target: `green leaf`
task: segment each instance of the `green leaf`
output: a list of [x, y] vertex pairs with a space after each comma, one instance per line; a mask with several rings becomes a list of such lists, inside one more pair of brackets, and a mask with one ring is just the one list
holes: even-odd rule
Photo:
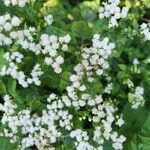
[[127, 70], [127, 66], [124, 64], [120, 64], [118, 65], [121, 70], [126, 71]]
[[129, 141], [125, 148], [125, 150], [130, 150], [128, 149], [133, 150], [149, 150], [150, 146], [150, 137], [145, 137], [140, 135], [136, 135], [131, 139], [130, 143]]
[[40, 109], [41, 105], [42, 105], [40, 101], [38, 99], [30, 101], [30, 104], [29, 104], [32, 111], [34, 111]]
[[[87, 89], [88, 92], [93, 96], [95, 96], [97, 94], [101, 94], [103, 90], [103, 88], [102, 84], [98, 79], [94, 79], [94, 81], [88, 84]], [[91, 89], [91, 87], [92, 87], [92, 88]]]
[[59, 36], [64, 35], [68, 33], [63, 30], [63, 29], [52, 26], [48, 27], [47, 28], [47, 33], [58, 35], [61, 35]]
[[112, 145], [113, 144], [109, 141], [106, 141], [103, 145], [104, 150], [113, 150]]
[[59, 85], [60, 89], [63, 90], [66, 88], [69, 83], [69, 80], [68, 80], [71, 74], [70, 72], [66, 71], [62, 73], [61, 76], [61, 77]]
[[12, 45], [12, 50], [15, 51], [17, 51], [18, 50], [20, 45], [16, 42], [17, 43], [14, 43], [13, 47]]
[[48, 67], [50, 66], [47, 66], [43, 67], [43, 69], [44, 73], [41, 78], [42, 84], [42, 86], [46, 87], [44, 86], [51, 88], [58, 88], [60, 80], [60, 75], [55, 73], [53, 69], [54, 68]]
[[148, 116], [146, 121], [143, 126], [141, 132], [143, 133], [141, 134], [150, 138], [150, 113], [149, 116]]
[[127, 140], [125, 144], [125, 150], [147, 150], [149, 149], [146, 149], [150, 147], [150, 118], [147, 111], [144, 107], [138, 108], [137, 110], [133, 110], [128, 102], [125, 107], [123, 113], [124, 111], [124, 116], [125, 124], [122, 128], [122, 133], [126, 136]]
[[2, 94], [6, 93], [6, 88], [3, 82], [0, 80], [0, 94]]
[[89, 24], [87, 24], [83, 21], [77, 21], [73, 23], [72, 26], [72, 31], [75, 36], [82, 39], [83, 40], [87, 39], [92, 37], [92, 29], [87, 25]]
[[13, 96], [14, 98], [16, 95], [16, 83], [17, 85], [16, 80], [12, 79], [8, 79], [7, 87], [9, 94]]
[[18, 147], [14, 144], [12, 144], [8, 141], [10, 140], [4, 137], [0, 137], [0, 150], [16, 150], [17, 148]]
[[92, 21], [91, 22], [95, 19], [96, 19], [97, 16], [96, 16], [90, 8], [83, 8], [85, 9], [81, 9], [81, 13], [82, 17], [88, 21]]
[[64, 149], [67, 150], [75, 150], [75, 146], [74, 141], [72, 138], [68, 137], [66, 137], [64, 141]]
[[137, 109], [136, 110], [131, 108], [131, 106], [127, 101], [127, 103], [124, 108], [123, 110], [123, 114], [125, 122], [126, 122], [122, 128], [121, 131], [122, 129], [123, 133], [126, 137], [130, 137], [130, 138], [134, 136], [134, 134], [140, 132], [142, 127], [148, 116], [148, 113], [144, 107], [140, 107]]
[[8, 64], [7, 63], [7, 61], [3, 58], [4, 52], [3, 50], [0, 50], [0, 68], [4, 65]]

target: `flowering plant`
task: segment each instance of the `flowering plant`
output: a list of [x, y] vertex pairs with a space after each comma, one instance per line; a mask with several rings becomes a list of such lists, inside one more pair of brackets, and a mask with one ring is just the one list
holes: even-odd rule
[[0, 94], [1, 98], [0, 109], [1, 114], [0, 123], [0, 138], [1, 150], [102, 150], [137, 150], [139, 149], [146, 150], [150, 149], [150, 131], [149, 127], [150, 123], [149, 98], [150, 73], [149, 69], [150, 59], [150, 21], [147, 14], [149, 13], [149, 0], [133, 1], [110, 0], [104, 1], [94, 0], [90, 1], [70, 0], [66, 1], [50, 0], [46, 1], [36, 0], [0, 0]]

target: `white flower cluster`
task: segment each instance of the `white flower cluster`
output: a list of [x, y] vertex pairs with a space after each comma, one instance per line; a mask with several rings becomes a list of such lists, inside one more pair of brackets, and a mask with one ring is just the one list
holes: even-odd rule
[[[11, 141], [14, 142], [18, 141], [20, 128], [23, 136], [20, 145], [20, 149], [24, 150], [26, 148], [35, 145], [38, 149], [43, 150], [47, 148], [52, 149], [54, 143], [56, 143], [58, 138], [65, 139], [65, 133], [75, 140], [76, 150], [96, 150], [103, 149], [103, 144], [105, 140], [112, 140], [113, 146], [115, 150], [122, 149], [122, 144], [125, 140], [124, 136], [119, 136], [113, 137], [114, 132], [112, 126], [116, 125], [121, 128], [124, 122], [122, 118], [117, 116], [116, 113], [117, 109], [109, 102], [106, 103], [103, 99], [103, 95], [98, 94], [93, 97], [87, 92], [87, 88], [83, 79], [84, 75], [88, 77], [87, 80], [91, 82], [95, 77], [93, 73], [95, 71], [98, 76], [104, 75], [109, 66], [107, 59], [111, 54], [114, 47], [116, 46], [112, 43], [109, 43], [109, 39], [107, 37], [100, 41], [100, 36], [96, 34], [93, 38], [93, 46], [89, 48], [84, 48], [82, 51], [82, 58], [81, 63], [77, 64], [74, 68], [75, 73], [70, 76], [71, 85], [66, 87], [67, 95], [63, 95], [60, 97], [52, 93], [47, 99], [48, 105], [47, 103], [46, 109], [42, 111], [42, 115], [32, 114], [30, 110], [26, 109], [18, 111], [17, 106], [13, 104], [9, 97], [8, 102], [0, 107], [4, 114], [2, 118], [2, 123], [7, 127], [2, 134], [3, 135], [12, 139]], [[61, 46], [64, 47], [64, 52], [68, 48], [66, 44], [70, 42], [70, 36], [58, 37], [53, 35], [49, 36], [46, 34], [42, 34], [39, 43], [33, 45], [38, 45], [39, 49], [37, 55], [42, 54], [45, 56], [45, 63], [52, 66], [56, 72], [64, 60], [58, 53], [59, 45], [63, 45]], [[14, 78], [18, 80], [19, 83], [25, 87], [29, 84], [35, 83], [36, 85], [40, 85], [40, 81], [39, 78], [42, 73], [40, 69], [38, 63], [31, 72], [31, 78], [26, 78], [22, 71], [19, 72], [16, 64], [22, 63], [23, 55], [16, 51], [11, 53], [7, 51], [4, 55], [4, 58], [8, 61], [9, 65], [9, 73], [6, 66], [2, 68], [1, 73], [2, 76], [10, 74]], [[86, 117], [91, 124], [95, 124], [93, 131], [93, 137], [90, 137], [93, 142], [98, 144], [98, 146], [94, 146], [90, 141], [89, 137], [89, 133], [83, 130], [76, 128], [76, 126], [72, 120], [77, 119], [81, 121], [86, 119]], [[85, 107], [89, 107], [86, 113], [90, 113], [88, 117], [85, 115], [75, 118], [75, 114], [78, 116], [78, 112]], [[29, 38], [26, 34], [25, 37], [27, 45], [33, 43], [31, 38]], [[13, 109], [11, 114], [7, 114], [7, 108], [10, 104]], [[111, 92], [112, 87], [109, 84], [104, 91], [108, 93]], [[18, 40], [20, 45], [22, 45], [24, 41], [20, 42], [18, 35]], [[26, 51], [27, 49], [31, 51], [31, 47], [27, 46]], [[70, 109], [71, 107], [74, 113], [72, 115]], [[103, 71], [101, 74], [97, 73], [97, 72]], [[97, 131], [99, 128], [99, 132]]]
[[122, 18], [125, 18], [126, 17], [128, 13], [128, 9], [127, 7], [123, 7], [122, 10], [118, 5], [120, 4], [120, 0], [108, 0], [108, 2], [103, 2], [102, 5], [103, 3], [103, 7], [100, 7], [99, 12], [99, 18], [101, 19], [106, 18], [110, 18], [109, 24], [109, 28], [116, 26], [118, 26], [118, 22], [117, 21]]
[[114, 132], [111, 134], [111, 138], [113, 142], [113, 145], [112, 145], [114, 149], [118, 150], [123, 149], [123, 144], [122, 143], [127, 139], [122, 135], [120, 136], [119, 137], [117, 132]]
[[17, 52], [11, 52], [13, 53], [7, 52], [3, 55], [3, 58], [9, 62], [10, 63], [14, 61], [16, 61], [16, 63], [21, 63], [24, 56], [19, 52], [15, 51]]
[[145, 41], [149, 41], [150, 39], [150, 23], [145, 24], [147, 23], [143, 23], [140, 25], [141, 33], [142, 35], [143, 33]]
[[59, 50], [61, 47], [62, 45], [62, 51], [64, 51], [64, 52], [68, 50], [68, 45], [66, 45], [70, 42], [71, 38], [69, 35], [64, 36], [60, 37], [58, 37], [54, 35], [49, 36], [48, 34], [43, 34], [40, 36], [40, 40], [39, 43], [35, 44], [37, 43], [33, 42], [33, 35], [35, 31], [35, 28], [31, 27], [28, 30], [14, 31], [10, 33], [10, 37], [15, 40], [16, 40], [18, 44], [22, 46], [23, 49], [28, 50], [33, 52], [37, 55], [43, 54], [45, 58], [44, 59], [45, 63], [53, 67], [55, 72], [57, 73], [61, 73], [62, 72], [62, 68], [59, 66], [64, 63], [64, 60], [62, 56], [60, 55], [59, 54]]
[[125, 82], [124, 80], [124, 84], [127, 84], [128, 88], [130, 88], [134, 87], [134, 86], [133, 82], [129, 79], [128, 78]]
[[[22, 48], [26, 50], [27, 49], [28, 49], [36, 54], [36, 55], [39, 54], [39, 50], [36, 48], [38, 48], [34, 42], [32, 42], [33, 40], [33, 35], [35, 31], [35, 28], [33, 27], [29, 27], [29, 29], [19, 30], [14, 31], [10, 32], [9, 36], [13, 41], [22, 46]], [[37, 53], [36, 51], [35, 49], [37, 49]]]
[[[1, 120], [4, 130], [0, 132], [0, 136], [9, 137], [12, 143], [19, 142], [19, 149], [24, 150], [34, 145], [39, 150], [54, 150], [56, 145], [59, 140], [64, 141], [66, 137], [73, 138], [75, 146], [77, 150], [103, 150], [103, 144], [107, 141], [111, 141], [112, 145], [115, 150], [123, 150], [123, 143], [126, 139], [123, 135], [119, 135], [114, 129], [114, 127], [121, 127], [124, 123], [122, 115], [118, 114], [117, 104], [113, 103], [112, 100], [106, 99], [103, 95], [104, 93], [111, 94], [113, 87], [113, 83], [109, 82], [104, 88], [103, 86], [103, 91], [93, 96], [90, 92], [89, 87], [85, 84], [94, 81], [95, 77], [103, 77], [110, 81], [111, 77], [108, 76], [107, 71], [109, 68], [109, 64], [108, 59], [111, 55], [115, 47], [115, 44], [110, 42], [107, 37], [101, 38], [99, 34], [94, 34], [91, 47], [82, 48], [81, 55], [81, 62], [74, 67], [74, 72], [70, 77], [71, 85], [66, 87], [66, 94], [59, 96], [53, 93], [49, 95], [46, 101], [45, 108], [39, 113], [32, 112], [29, 108], [20, 109], [13, 101], [9, 95], [4, 95], [4, 104], [0, 104], [0, 109], [3, 113]], [[36, 34], [36, 29], [32, 27], [20, 29], [21, 20], [16, 16], [11, 17], [9, 13], [0, 17], [0, 46], [8, 46], [8, 48], [3, 50], [6, 51], [2, 57], [8, 62], [0, 68], [0, 76], [6, 76], [8, 75], [17, 80], [19, 84], [25, 88], [32, 84], [39, 86], [41, 85], [40, 77], [44, 73], [38, 63], [34, 66], [29, 75], [25, 75], [25, 72], [21, 71], [21, 64], [26, 56], [24, 53], [31, 53], [37, 56], [47, 65], [53, 68], [55, 73], [61, 73], [64, 60], [63, 56], [64, 52], [68, 51], [68, 45], [71, 39], [70, 35], [60, 36], [44, 34]], [[127, 7], [119, 8], [120, 0], [108, 0], [108, 2], [102, 2], [103, 6], [99, 10], [99, 19], [109, 18], [109, 28], [117, 26], [120, 19], [127, 17], [128, 11]], [[136, 87], [134, 93], [129, 93], [128, 97], [133, 109], [137, 109], [139, 106], [144, 104], [144, 89], [141, 87]], [[31, 0], [3, 0], [6, 6], [13, 6], [18, 5], [19, 7], [23, 7]], [[141, 34], [144, 34], [146, 40], [150, 40], [149, 24], [141, 24]], [[88, 130], [77, 127], [76, 122], [88, 123], [93, 127]], [[53, 16], [50, 14], [44, 17], [44, 19], [48, 25], [52, 24], [54, 20]], [[126, 84], [130, 87], [134, 87], [132, 81], [128, 80]], [[138, 63], [136, 59], [133, 62], [135, 66]], [[11, 47], [13, 48], [7, 51]]]
[[113, 88], [113, 84], [111, 83], [109, 84], [105, 87], [104, 92], [108, 94], [111, 94], [111, 92]]
[[[39, 116], [36, 114], [31, 115], [31, 111], [27, 109], [19, 111], [17, 106], [12, 102], [11, 98], [7, 94], [4, 98], [5, 103], [0, 105], [0, 110], [4, 112], [1, 122], [6, 126], [7, 126], [0, 135], [6, 137], [10, 137], [12, 143], [19, 141], [20, 130], [21, 128], [21, 133], [23, 137], [20, 144], [20, 149], [24, 150], [26, 148], [31, 146], [36, 145], [38, 149], [43, 150], [47, 147], [51, 148], [52, 147], [54, 148], [52, 144], [56, 143], [58, 138], [65, 139], [65, 135], [61, 131], [65, 130], [65, 132], [69, 132], [70, 137], [74, 139], [74, 142], [77, 150], [82, 150], [86, 149], [90, 150], [103, 149], [103, 145], [105, 140], [112, 140], [114, 149], [119, 150], [123, 149], [121, 144], [125, 141], [125, 137], [123, 135], [119, 136], [118, 133], [113, 131], [112, 124], [116, 123], [115, 124], [120, 127], [124, 124], [123, 118], [118, 118], [118, 116], [114, 116], [117, 110], [109, 103], [103, 102], [101, 95], [97, 95], [94, 100], [90, 95], [86, 94], [82, 94], [82, 99], [86, 99], [87, 103], [91, 108], [91, 112], [93, 117], [89, 118], [89, 122], [97, 124], [93, 132], [93, 136], [92, 140], [98, 144], [98, 148], [94, 146], [89, 143], [89, 137], [88, 132], [84, 131], [80, 129], [75, 129], [72, 121], [74, 116], [68, 112], [69, 108], [72, 106], [76, 107], [71, 99], [67, 96], [63, 96], [60, 98], [54, 94], [50, 94], [50, 95], [47, 99], [48, 105], [47, 103], [46, 109], [42, 111], [42, 115]], [[79, 106], [83, 108], [83, 105]], [[82, 120], [86, 119], [83, 117]]]
[[144, 88], [143, 87], [139, 87], [139, 86], [135, 88], [135, 93], [129, 93], [128, 96], [129, 102], [133, 105], [131, 107], [134, 109], [138, 109], [139, 106], [143, 106], [145, 102], [144, 99], [143, 95], [144, 93]]
[[17, 64], [21, 63], [24, 56], [20, 53], [16, 51], [17, 52], [11, 52], [13, 53], [7, 52], [5, 53], [3, 57], [9, 62], [9, 65], [8, 66], [4, 65], [0, 70], [0, 76], [4, 76], [9, 75], [13, 78], [17, 80], [19, 84], [23, 86], [25, 88], [29, 86], [29, 85], [34, 83], [35, 85], [40, 86], [41, 84], [41, 80], [40, 82], [39, 78], [43, 73], [40, 68], [40, 65], [38, 64], [35, 65], [31, 73], [31, 78], [27, 78], [24, 72], [23, 71], [19, 71], [19, 69], [17, 65]]
[[[39, 150], [44, 150], [48, 147], [50, 150], [51, 148], [51, 144], [55, 143], [58, 140], [56, 139], [62, 137], [62, 135], [61, 131], [59, 131], [58, 127], [62, 128], [63, 129], [70, 130], [71, 128], [70, 124], [72, 117], [72, 116], [68, 111], [63, 109], [64, 108], [64, 104], [53, 94], [52, 93], [48, 99], [47, 98], [48, 102], [47, 107], [46, 109], [42, 111], [42, 115], [38, 116], [37, 114], [31, 115], [31, 111], [27, 109], [22, 110], [17, 112], [18, 108], [12, 101], [9, 95], [4, 96], [4, 101], [5, 101], [3, 105], [0, 104], [0, 110], [4, 112], [3, 116], [1, 120], [2, 124], [3, 124], [9, 128], [5, 128], [3, 133], [1, 133], [1, 136], [3, 136], [11, 138], [11, 142], [13, 143], [19, 140], [20, 130], [23, 137], [20, 144], [20, 149], [23, 150], [31, 146], [36, 145]], [[56, 122], [60, 122], [58, 123], [56, 125]]]
[[[87, 76], [87, 80], [91, 82], [93, 81], [94, 77], [94, 71], [96, 71], [96, 74], [99, 76], [104, 75], [106, 69], [107, 70], [109, 66], [107, 59], [110, 55], [111, 54], [113, 49], [115, 46], [115, 44], [111, 43], [109, 43], [109, 39], [107, 38], [102, 39], [104, 40], [100, 40], [100, 36], [97, 34], [95, 34], [92, 41], [93, 41], [93, 46], [89, 48], [84, 48], [82, 52], [82, 63], [77, 64], [74, 68], [74, 72], [76, 72], [70, 76], [70, 80], [72, 83], [72, 85], [67, 87], [67, 92], [68, 96], [72, 99], [73, 103], [72, 101], [73, 108], [74, 107], [78, 109], [87, 105], [92, 106], [93, 106], [102, 102], [102, 96], [100, 95], [93, 99], [89, 94], [85, 93], [86, 91], [86, 87], [82, 81], [85, 74]], [[77, 93], [79, 90], [82, 94], [81, 97], [78, 97]], [[109, 87], [111, 89], [108, 89], [109, 91], [113, 88]]]
[[54, 20], [52, 15], [50, 14], [44, 17], [44, 18], [47, 24], [50, 25], [52, 24]]
[[[108, 103], [103, 103], [99, 105], [98, 105], [97, 109], [96, 107], [92, 109], [93, 119], [92, 117], [93, 122], [97, 123], [101, 122], [103, 124], [100, 126], [95, 127], [94, 136], [93, 140], [99, 144], [101, 145], [103, 144], [105, 140], [112, 140], [114, 149], [117, 150], [123, 149], [122, 143], [127, 139], [122, 135], [119, 137], [118, 138], [118, 133], [113, 131], [112, 128], [112, 124], [113, 124], [115, 119], [114, 114], [116, 111], [113, 106], [112, 106]], [[124, 122], [122, 118], [119, 118], [116, 116], [117, 121], [116, 124], [117, 125], [120, 127], [124, 124]], [[114, 138], [114, 134], [116, 135]]]
[[73, 130], [70, 134], [71, 139], [72, 138], [75, 138], [76, 143], [75, 141], [76, 149], [77, 150], [94, 150], [94, 147], [93, 146], [89, 144], [88, 139], [89, 141], [89, 137], [86, 131], [82, 131], [81, 129], [75, 129], [77, 130]]
[[68, 45], [66, 45], [70, 42], [71, 38], [70, 35], [67, 35], [62, 37], [58, 37], [54, 35], [50, 36], [46, 34], [42, 34], [41, 37], [40, 45], [41, 44], [43, 48], [41, 51], [45, 56], [45, 62], [46, 64], [51, 66], [53, 67], [55, 72], [57, 73], [61, 73], [62, 72], [62, 68], [59, 66], [64, 63], [64, 60], [62, 56], [60, 55], [59, 54], [59, 50], [61, 47], [62, 45], [62, 51], [64, 51], [64, 52], [68, 50]]
[[77, 150], [96, 150], [103, 149], [102, 146], [105, 140], [112, 140], [114, 149], [119, 150], [123, 149], [121, 144], [125, 141], [125, 137], [123, 135], [119, 136], [118, 133], [112, 130], [112, 125], [117, 118], [116, 124], [121, 127], [124, 122], [122, 118], [114, 117], [114, 113], [117, 111], [108, 103], [104, 103], [98, 104], [97, 109], [95, 104], [92, 109], [93, 118], [90, 120], [88, 120], [98, 124], [97, 125], [93, 133], [93, 138], [92, 140], [98, 144], [98, 148], [94, 146], [89, 143], [89, 137], [88, 132], [84, 131], [80, 129], [74, 129], [74, 125], [72, 121], [73, 117], [67, 109], [65, 100], [68, 99], [63, 96], [60, 98], [54, 94], [51, 94], [47, 99], [48, 105], [47, 103], [46, 109], [42, 111], [42, 115], [32, 114], [32, 112], [28, 109], [19, 110], [18, 106], [14, 104], [9, 95], [4, 95], [4, 105], [0, 104], [0, 111], [4, 112], [1, 122], [6, 128], [0, 134], [0, 136], [10, 137], [12, 143], [18, 142], [20, 139], [20, 131], [23, 136], [20, 142], [20, 149], [23, 150], [29, 147], [34, 145], [40, 150], [44, 150], [47, 148], [52, 149], [54, 143], [56, 143], [58, 138], [64, 139], [65, 137], [64, 132], [69, 132], [70, 137], [74, 139]]
[[[32, 52], [34, 48], [34, 43], [30, 43], [33, 41], [33, 35], [35, 31], [35, 28], [31, 27], [28, 28], [30, 29], [17, 30], [17, 27], [19, 27], [21, 23], [21, 20], [16, 16], [10, 16], [10, 14], [5, 14], [7, 15], [0, 16], [0, 45], [8, 45], [8, 46], [12, 44], [17, 43], [22, 46], [23, 49], [27, 49], [27, 48], [31, 50]], [[36, 53], [35, 50], [34, 52]]]
[[10, 32], [10, 36], [11, 42], [13, 39], [15, 43], [16, 41], [23, 49], [28, 50], [34, 53], [37, 55], [43, 54], [45, 57], [45, 62], [47, 65], [51, 65], [56, 73], [60, 73], [62, 70], [60, 66], [64, 61], [63, 57], [60, 54], [59, 56], [59, 51], [61, 48], [64, 52], [68, 51], [68, 45], [71, 39], [70, 35], [67, 35], [59, 37], [55, 35], [48, 36], [50, 35], [46, 34], [42, 34], [39, 38], [40, 38], [40, 41], [37, 43], [34, 42], [34, 37], [33, 37], [35, 33], [35, 28], [33, 27], [29, 27], [29, 29], [27, 29], [15, 31]]
[[[119, 150], [123, 149], [123, 145], [122, 144], [126, 139], [123, 135], [119, 136], [117, 132], [112, 132], [109, 137], [113, 142], [113, 144], [112, 145], [115, 150]], [[97, 127], [94, 132], [94, 141], [96, 141], [100, 144], [103, 144], [104, 142], [104, 138], [103, 140], [101, 131], [102, 129], [99, 127]], [[102, 145], [98, 150], [101, 149], [99, 150], [103, 150]]]
[[[59, 52], [60, 48], [64, 52], [68, 50], [68, 43], [69, 43], [71, 39], [70, 35], [67, 35], [59, 37], [55, 35], [50, 36], [46, 34], [42, 34], [39, 38], [39, 42], [38, 43], [34, 42], [34, 36], [36, 32], [34, 27], [30, 27], [27, 29], [19, 30], [18, 31], [16, 27], [20, 26], [21, 21], [18, 17], [14, 16], [15, 17], [11, 17], [10, 14], [5, 14], [7, 15], [0, 16], [0, 45], [8, 46], [16, 44], [20, 46], [21, 46], [21, 51], [30, 51], [34, 53], [36, 55], [44, 55], [44, 62], [54, 68], [55, 73], [61, 73], [62, 71], [61, 65], [64, 63], [64, 58], [59, 54], [62, 52]], [[17, 52], [14, 53], [10, 55], [7, 51], [5, 55], [4, 53], [4, 58], [9, 62], [9, 66], [5, 66], [5, 64], [1, 69], [1, 76], [10, 75], [15, 79], [17, 79], [20, 85], [24, 87], [28, 87], [29, 84], [35, 83], [35, 84], [40, 86], [41, 82], [39, 78], [42, 73], [42, 72], [39, 65], [34, 68], [31, 74], [32, 78], [25, 79], [26, 77], [23, 71], [18, 71], [19, 66], [17, 64], [21, 63], [22, 61], [23, 56]], [[13, 62], [16, 61], [16, 63]]]
[[[82, 94], [81, 99], [78, 99], [79, 103], [74, 103], [74, 100], [69, 97], [64, 95], [60, 98], [54, 94], [50, 94], [50, 95], [47, 99], [48, 103], [46, 109], [42, 113], [42, 117], [35, 114], [32, 116], [30, 111], [27, 109], [17, 112], [18, 108], [11, 100], [7, 94], [4, 98], [5, 103], [2, 105], [0, 105], [0, 110], [4, 112], [1, 122], [7, 127], [1, 135], [11, 138], [11, 142], [15, 142], [18, 141], [18, 135], [20, 127], [24, 138], [21, 140], [20, 146], [22, 150], [33, 145], [36, 145], [38, 149], [43, 150], [47, 147], [52, 146], [53, 143], [57, 142], [57, 138], [64, 138], [64, 134], [59, 131], [67, 130], [66, 131], [70, 132], [70, 137], [74, 139], [77, 150], [96, 150], [103, 149], [102, 146], [105, 140], [112, 140], [114, 149], [117, 150], [122, 150], [122, 144], [125, 140], [125, 137], [123, 135], [119, 136], [118, 133], [113, 131], [112, 126], [114, 123], [120, 127], [125, 123], [122, 119], [115, 115], [116, 109], [109, 103], [104, 103], [101, 95], [97, 95], [94, 99], [88, 94]], [[80, 129], [76, 129], [72, 120], [74, 116], [70, 114], [68, 110], [72, 105], [74, 109], [86, 106], [90, 106], [89, 113], [91, 110], [92, 116], [87, 119], [92, 123], [98, 124], [93, 132], [93, 141], [97, 143], [98, 147], [93, 146], [89, 142], [89, 137], [88, 132], [84, 131]], [[79, 118], [79, 120], [84, 120], [85, 118], [84, 116], [83, 118]], [[63, 130], [59, 130], [62, 128]]]
[[35, 85], [40, 86], [41, 84], [41, 82], [39, 78], [40, 78], [40, 77], [43, 73], [41, 69], [39, 64], [36, 64], [33, 69], [31, 73], [31, 78], [29, 78], [27, 79], [27, 83], [30, 84], [34, 83]]
[[103, 39], [101, 39], [99, 34], [95, 34], [93, 37], [92, 41], [93, 43], [92, 47], [88, 48], [84, 48], [82, 54], [82, 59], [83, 57], [82, 64], [83, 67], [86, 71], [86, 73], [88, 77], [88, 81], [92, 81], [93, 79], [93, 71], [96, 71], [96, 73], [99, 77], [100, 76], [104, 74], [105, 74], [105, 69], [106, 71], [109, 67], [108, 60], [107, 62], [108, 57], [112, 54], [113, 49], [115, 48], [115, 44], [113, 43], [109, 43], [109, 39], [107, 37]]
[[5, 5], [7, 6], [11, 6], [12, 5], [13, 6], [18, 5], [19, 7], [23, 7], [27, 4], [26, 3], [30, 2], [30, 0], [3, 0]]
[[[123, 119], [116, 116], [115, 117], [115, 113], [117, 110], [109, 103], [105, 103], [103, 100], [102, 95], [96, 95], [94, 99], [91, 95], [90, 95], [86, 93], [86, 86], [85, 86], [83, 81], [82, 80], [85, 73], [88, 77], [88, 81], [92, 81], [95, 77], [92, 77], [94, 69], [95, 70], [101, 69], [102, 70], [102, 74], [96, 74], [98, 75], [102, 75], [107, 68], [103, 67], [104, 64], [107, 64], [109, 68], [109, 66], [107, 60], [107, 59], [112, 52], [112, 49], [116, 46], [112, 43], [109, 43], [109, 38], [104, 38], [101, 42], [100, 40], [100, 36], [98, 35], [94, 35], [93, 42], [93, 47], [83, 49], [82, 58], [83, 58], [82, 63], [77, 64], [74, 68], [75, 74], [70, 75], [70, 80], [72, 83], [72, 85], [67, 87], [68, 97], [68, 99], [66, 95], [65, 100], [69, 101], [68, 102], [68, 106], [72, 105], [74, 108], [78, 110], [83, 107], [89, 106], [93, 117], [89, 117], [88, 120], [92, 123], [97, 123], [98, 125], [95, 129], [93, 140], [94, 141], [98, 144], [99, 144], [99, 147], [95, 148], [95, 147], [89, 144], [88, 139], [89, 138], [86, 132], [82, 131], [78, 129], [71, 132], [70, 136], [76, 139], [75, 145], [78, 150], [86, 149], [93, 150], [98, 149], [102, 149], [102, 145], [103, 145], [105, 140], [109, 140], [110, 139], [112, 140], [114, 149], [123, 149], [122, 145], [125, 140], [125, 138], [123, 135], [119, 137], [120, 136], [113, 137], [114, 132], [112, 128], [114, 121], [117, 126], [121, 127], [124, 123]], [[104, 93], [111, 93], [112, 87], [112, 83], [111, 83], [104, 89]], [[79, 120], [83, 120], [87, 117], [80, 117]], [[103, 63], [98, 64], [99, 60], [103, 60]], [[96, 131], [97, 127], [98, 128], [102, 129], [98, 132]], [[86, 135], [86, 140], [84, 139], [83, 134]], [[87, 65], [84, 65], [86, 61]], [[90, 74], [87, 74], [89, 70]], [[100, 136], [97, 139], [96, 136]], [[79, 93], [80, 91], [80, 96], [78, 95]]]
[[9, 32], [16, 27], [17, 27], [21, 24], [21, 20], [16, 16], [11, 17], [10, 14], [5, 14], [7, 15], [0, 16], [0, 45], [8, 45], [12, 44], [12, 40], [9, 36], [8, 37], [6, 33]]

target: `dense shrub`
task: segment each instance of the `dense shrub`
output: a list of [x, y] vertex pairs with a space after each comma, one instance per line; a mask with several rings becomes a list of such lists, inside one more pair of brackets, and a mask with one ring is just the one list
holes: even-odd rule
[[111, 149], [119, 150], [123, 149], [128, 150], [150, 150], [150, 144], [150, 69], [150, 21], [149, 14], [150, 0], [110, 0], [106, 1], [92, 0], [87, 1], [81, 0], [0, 0], [0, 92], [1, 100], [0, 109], [1, 113], [0, 132], [0, 150], [59, 150], [113, 150]]

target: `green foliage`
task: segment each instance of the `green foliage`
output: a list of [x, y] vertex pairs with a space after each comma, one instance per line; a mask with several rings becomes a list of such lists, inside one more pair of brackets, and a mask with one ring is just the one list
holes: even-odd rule
[[2, 137], [0, 137], [0, 149], [3, 150], [17, 150], [17, 145], [11, 144], [9, 140], [9, 139]]
[[[72, 69], [74, 65], [80, 62], [80, 56], [78, 54], [82, 47], [91, 46], [91, 39], [95, 33], [99, 33], [103, 37], [107, 36], [112, 42], [116, 43], [116, 48], [109, 60], [110, 68], [108, 72], [112, 80], [114, 86], [111, 94], [112, 100], [118, 100], [120, 114], [123, 113], [125, 123], [119, 132], [127, 137], [127, 140], [124, 145], [126, 150], [150, 150], [150, 82], [150, 64], [145, 62], [150, 56], [150, 42], [144, 41], [142, 35], [132, 33], [134, 29], [138, 34], [139, 24], [144, 20], [149, 20], [149, 14], [150, 10], [146, 6], [150, 4], [148, 0], [142, 1], [140, 6], [132, 5], [138, 1], [134, 0], [122, 1], [122, 5], [126, 4], [131, 7], [129, 18], [123, 21], [120, 21], [119, 27], [112, 29], [108, 29], [108, 19], [98, 20], [98, 16], [97, 11], [102, 1], [97, 0], [75, 1], [59, 0], [56, 6], [47, 6], [47, 10], [44, 6], [44, 1], [40, 0], [35, 0], [35, 2], [30, 3], [21, 9], [16, 6], [6, 8], [3, 4], [2, 0], [0, 0], [0, 15], [6, 13], [6, 9], [11, 14], [17, 15], [19, 17], [24, 18], [24, 24], [27, 26], [35, 26], [38, 32], [37, 34], [45, 33], [58, 35], [62, 36], [66, 34], [70, 34], [72, 38], [71, 44], [69, 50], [65, 56], [65, 62], [63, 68], [63, 72], [59, 75], [55, 73], [51, 67], [44, 65], [41, 61], [42, 55], [40, 58], [32, 57], [32, 53], [28, 52], [28, 53], [23, 62], [19, 67], [19, 69], [23, 69], [26, 74], [29, 75], [30, 70], [36, 62], [40, 63], [44, 72], [41, 78], [42, 85], [38, 88], [35, 85], [25, 89], [18, 85], [17, 81], [9, 77], [0, 77], [0, 95], [2, 96], [8, 94], [15, 98], [17, 104], [23, 109], [28, 108], [33, 112], [41, 113], [42, 109], [46, 107], [45, 98], [50, 92], [54, 92], [59, 95], [66, 92], [66, 88], [70, 83], [69, 78], [73, 71]], [[128, 102], [128, 95], [129, 89], [125, 83], [129, 79], [133, 81], [136, 86], [141, 85], [145, 87], [145, 97], [146, 105], [137, 110], [133, 110]], [[102, 93], [107, 82], [101, 76], [100, 80], [96, 78], [93, 82], [87, 83], [87, 92], [93, 96]], [[81, 117], [90, 115], [88, 111], [86, 113], [85, 110], [74, 113], [73, 124], [79, 128], [83, 128], [83, 122], [79, 120], [79, 115]], [[9, 140], [1, 137], [0, 140], [0, 150], [17, 150], [16, 145], [9, 144]], [[73, 140], [66, 136], [62, 150], [74, 150], [75, 146]], [[54, 23], [50, 26], [46, 26], [44, 22], [44, 15], [50, 13], [54, 16]], [[0, 47], [0, 68], [8, 63], [3, 58], [4, 51], [7, 51], [6, 47]], [[17, 50], [22, 51], [16, 42], [12, 47], [10, 51], [15, 51]], [[111, 145], [109, 142], [104, 144], [104, 150], [113, 150]], [[138, 65], [134, 66], [133, 61], [134, 58], [138, 58], [142, 63]], [[107, 100], [107, 96], [103, 98]]]
[[6, 88], [4, 83], [0, 80], [0, 94], [5, 94], [6, 92]]

